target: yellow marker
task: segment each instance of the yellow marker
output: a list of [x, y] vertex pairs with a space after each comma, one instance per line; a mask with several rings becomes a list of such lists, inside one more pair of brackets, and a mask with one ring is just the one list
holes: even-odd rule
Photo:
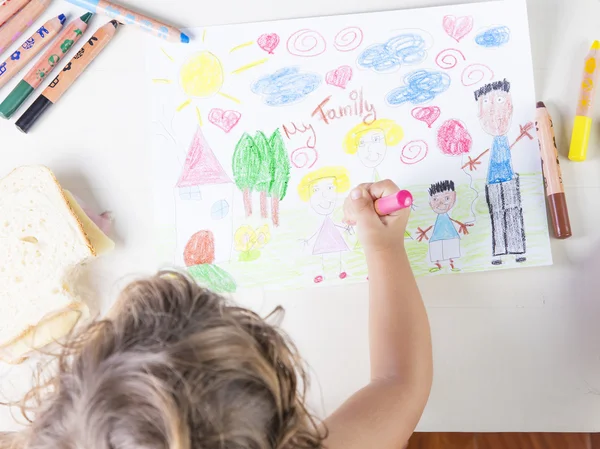
[[600, 71], [598, 54], [600, 49], [600, 41], [594, 41], [586, 58], [582, 82], [580, 88], [580, 93], [574, 125], [569, 155], [569, 159], [573, 161], [585, 161], [592, 127], [592, 120], [591, 116], [593, 107], [594, 97], [598, 83], [600, 82]]

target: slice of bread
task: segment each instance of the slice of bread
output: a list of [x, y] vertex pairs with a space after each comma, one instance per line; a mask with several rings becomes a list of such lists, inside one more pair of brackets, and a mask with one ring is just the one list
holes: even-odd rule
[[87, 260], [112, 249], [114, 245], [85, 214], [69, 192], [63, 190], [50, 170], [41, 166], [29, 166], [16, 169], [0, 182], [0, 312], [0, 361], [14, 364], [22, 362], [32, 352], [44, 347], [68, 335], [81, 319], [89, 315], [86, 305], [74, 295], [75, 288], [71, 283], [79, 266]]

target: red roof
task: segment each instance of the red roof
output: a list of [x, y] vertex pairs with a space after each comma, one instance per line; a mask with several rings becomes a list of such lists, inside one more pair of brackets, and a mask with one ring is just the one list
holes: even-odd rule
[[198, 186], [233, 183], [224, 170], [204, 136], [200, 128], [198, 128], [189, 149], [184, 166], [183, 171], [177, 183], [176, 187], [180, 188]]

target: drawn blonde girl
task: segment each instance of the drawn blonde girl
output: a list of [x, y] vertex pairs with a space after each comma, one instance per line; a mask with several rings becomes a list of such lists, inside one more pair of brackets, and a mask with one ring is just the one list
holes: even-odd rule
[[310, 238], [303, 240], [304, 245], [309, 245], [315, 239], [312, 254], [322, 258], [322, 273], [313, 279], [315, 283], [323, 283], [325, 271], [325, 254], [339, 254], [339, 279], [345, 279], [348, 274], [342, 270], [342, 253], [350, 250], [340, 230], [351, 233], [353, 229], [347, 226], [334, 223], [332, 216], [336, 208], [336, 204], [340, 193], [346, 193], [350, 188], [350, 178], [347, 169], [343, 167], [324, 167], [308, 174], [303, 178], [298, 187], [298, 193], [302, 201], [309, 202], [313, 210], [319, 215], [325, 217], [321, 226]]
[[376, 182], [380, 180], [380, 176], [376, 168], [381, 165], [385, 159], [388, 148], [398, 145], [404, 137], [403, 128], [390, 119], [379, 119], [370, 124], [361, 123], [351, 130], [346, 136], [343, 143], [345, 152], [349, 154], [357, 154], [361, 162], [364, 166], [373, 170], [373, 175], [371, 181]]

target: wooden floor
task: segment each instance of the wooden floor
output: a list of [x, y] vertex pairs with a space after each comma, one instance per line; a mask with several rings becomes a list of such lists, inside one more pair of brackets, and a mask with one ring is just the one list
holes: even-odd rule
[[412, 438], [407, 449], [600, 449], [600, 434], [558, 434], [536, 433], [507, 433], [485, 434], [461, 433], [416, 433]]

